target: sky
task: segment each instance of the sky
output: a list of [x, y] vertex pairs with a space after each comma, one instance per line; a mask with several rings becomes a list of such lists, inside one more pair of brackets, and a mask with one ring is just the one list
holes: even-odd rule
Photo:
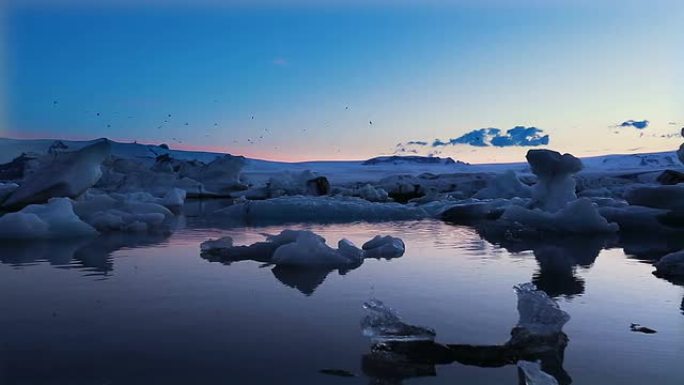
[[578, 155], [674, 150], [682, 140], [678, 134], [684, 123], [684, 1], [574, 0], [336, 1], [214, 1], [100, 0], [96, 5], [84, 0], [5, 0], [0, 7], [0, 133], [1, 137], [88, 139], [106, 137], [117, 140], [168, 144], [171, 148], [219, 151], [273, 160], [360, 159], [389, 154], [450, 156], [469, 162], [521, 161], [529, 148], [549, 148]]

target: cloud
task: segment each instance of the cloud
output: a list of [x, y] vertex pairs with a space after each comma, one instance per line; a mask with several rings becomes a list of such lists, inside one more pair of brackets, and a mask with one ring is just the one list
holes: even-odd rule
[[620, 127], [632, 127], [640, 130], [644, 129], [648, 127], [650, 122], [647, 120], [638, 121], [632, 120], [628, 120], [623, 122], [618, 125]]
[[543, 131], [544, 130], [534, 127], [517, 126], [507, 131], [506, 135], [497, 135], [491, 139], [491, 144], [498, 147], [516, 146], [527, 147], [532, 146], [549, 145], [549, 135], [542, 135]]
[[409, 145], [427, 146], [428, 144], [428, 142], [424, 141], [409, 141], [404, 144]]
[[473, 130], [456, 138], [444, 140], [438, 138], [430, 142], [418, 140], [414, 140], [403, 143], [398, 143], [396, 147], [395, 153], [404, 152], [408, 152], [409, 148], [426, 147], [438, 148], [443, 147], [461, 145], [466, 145], [476, 147], [530, 147], [548, 145], [550, 140], [549, 135], [544, 133], [542, 129], [535, 127], [516, 126], [508, 130], [503, 135], [501, 129], [497, 128], [482, 128]]
[[447, 142], [442, 141], [438, 139], [433, 142], [433, 147], [462, 144], [478, 147], [485, 147], [489, 146], [502, 147], [511, 147], [516, 146], [525, 147], [545, 145], [549, 145], [549, 135], [543, 135], [543, 130], [535, 127], [516, 126], [506, 131], [504, 135], [499, 128], [482, 128], [471, 131], [459, 137], [451, 139]]

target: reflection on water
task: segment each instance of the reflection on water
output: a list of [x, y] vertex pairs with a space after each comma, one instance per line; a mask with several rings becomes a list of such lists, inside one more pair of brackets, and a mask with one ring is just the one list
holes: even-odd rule
[[584, 293], [585, 281], [576, 275], [576, 266], [588, 269], [592, 266], [602, 249], [616, 240], [613, 234], [588, 236], [572, 235], [545, 234], [543, 238], [535, 237], [517, 237], [511, 234], [507, 229], [494, 226], [481, 225], [476, 227], [478, 234], [491, 243], [499, 245], [509, 251], [515, 253], [526, 251], [532, 251], [539, 267], [532, 277], [532, 281], [539, 288], [553, 297], [562, 295], [570, 297]]
[[[306, 270], [266, 266], [256, 261], [210, 261], [200, 257], [200, 242], [228, 234], [239, 244], [251, 244], [263, 238], [261, 233], [278, 233], [282, 227], [216, 229], [205, 224], [199, 207], [197, 216], [187, 218], [187, 227], [168, 237], [119, 235], [63, 242], [0, 243], [0, 363], [0, 383], [13, 385], [194, 383], [287, 384], [314, 384], [363, 383], [364, 379], [320, 375], [321, 368], [335, 368], [363, 374], [376, 384], [397, 384], [408, 378], [411, 384], [447, 384], [461, 381], [470, 384], [510, 383], [519, 373], [511, 364], [521, 358], [542, 360], [542, 368], [563, 384], [573, 383], [680, 384], [684, 371], [679, 362], [684, 351], [684, 284], [653, 277], [651, 266], [640, 261], [654, 260], [682, 244], [676, 237], [638, 236], [527, 239], [491, 228], [454, 226], [432, 221], [367, 224], [322, 225], [302, 224], [289, 227], [314, 231], [333, 241], [345, 237], [359, 245], [378, 233], [403, 238], [407, 253], [401, 258], [389, 261], [370, 260], [354, 271]], [[574, 317], [555, 340], [525, 351], [505, 341], [515, 334], [516, 311], [510, 288], [516, 283], [530, 280], [558, 301]], [[370, 347], [358, 333], [359, 305], [373, 293], [402, 310], [402, 316], [437, 329], [440, 343]], [[628, 331], [632, 321], [658, 329], [658, 334], [644, 335]], [[107, 280], [83, 279], [94, 274]]]
[[168, 235], [156, 234], [125, 234], [117, 233], [92, 238], [76, 239], [56, 241], [20, 241], [16, 242], [4, 241], [0, 244], [0, 263], [11, 265], [18, 268], [34, 265], [44, 262], [59, 268], [76, 269], [85, 272], [87, 276], [106, 276], [115, 268], [110, 254], [120, 249], [142, 247], [159, 244], [168, 239]]
[[[443, 344], [434, 341], [435, 333], [433, 329], [407, 324], [391, 309], [375, 298], [363, 304], [368, 313], [362, 320], [363, 334], [371, 338], [371, 352], [362, 356], [362, 368], [365, 374], [372, 379], [370, 384], [401, 384], [405, 379], [436, 375], [435, 366], [455, 363], [486, 368], [495, 368], [510, 365], [517, 365], [519, 361], [540, 362], [542, 371], [554, 377], [560, 385], [568, 385], [573, 381], [563, 367], [564, 353], [568, 343], [568, 337], [562, 330], [563, 325], [570, 319], [569, 315], [560, 309], [555, 301], [529, 283], [515, 286], [518, 302], [519, 322], [510, 332], [511, 338], [501, 345]], [[518, 371], [519, 383], [526, 383], [523, 371]]]

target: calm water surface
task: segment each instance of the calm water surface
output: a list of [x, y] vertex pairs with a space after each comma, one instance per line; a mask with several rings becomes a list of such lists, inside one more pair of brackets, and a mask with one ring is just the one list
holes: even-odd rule
[[[261, 233], [278, 233], [283, 226], [224, 230], [208, 228], [193, 222], [169, 237], [120, 236], [64, 243], [1, 244], [0, 249], [0, 384], [405, 384], [519, 384], [515, 366], [487, 368], [456, 363], [427, 369], [420, 376], [408, 369], [399, 378], [368, 370], [361, 364], [371, 345], [361, 334], [362, 303], [373, 295], [400, 312], [405, 321], [435, 328], [439, 343], [494, 345], [506, 342], [518, 318], [512, 285], [532, 281], [558, 299], [561, 307], [573, 317], [563, 329], [569, 339], [562, 367], [575, 384], [681, 384], [684, 377], [684, 288], [652, 276], [652, 265], [627, 254], [620, 248], [601, 248], [610, 243], [600, 239], [567, 239], [529, 245], [513, 240], [500, 247], [482, 238], [474, 229], [430, 221], [375, 224], [301, 225], [287, 227], [310, 229], [324, 236], [332, 246], [343, 236], [359, 245], [378, 233], [402, 237], [408, 249], [403, 257], [390, 261], [368, 260], [360, 267], [341, 276], [337, 271], [302, 273], [278, 270], [249, 260], [227, 264], [201, 259], [198, 245], [207, 238], [230, 234], [239, 245], [264, 239]], [[633, 321], [657, 330], [657, 334], [647, 335], [628, 331]], [[339, 377], [318, 373], [322, 369], [339, 369], [354, 373], [356, 377]], [[395, 373], [404, 369], [395, 367], [387, 371]]]

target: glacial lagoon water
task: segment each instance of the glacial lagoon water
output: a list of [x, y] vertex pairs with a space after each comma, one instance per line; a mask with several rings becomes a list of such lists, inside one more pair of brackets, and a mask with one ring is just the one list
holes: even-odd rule
[[[404, 321], [436, 330], [436, 341], [445, 344], [498, 345], [507, 341], [518, 319], [513, 285], [531, 281], [554, 297], [571, 318], [563, 329], [569, 340], [562, 357], [563, 384], [681, 384], [684, 377], [684, 287], [652, 276], [650, 259], [673, 240], [639, 239], [564, 238], [529, 244], [509, 237], [499, 238], [473, 228], [434, 221], [321, 225], [300, 223], [287, 228], [308, 229], [322, 235], [333, 245], [344, 236], [359, 245], [378, 233], [402, 237], [407, 247], [405, 256], [391, 260], [368, 260], [360, 267], [342, 275], [335, 271], [298, 272], [272, 268], [251, 260], [227, 264], [201, 258], [199, 244], [210, 237], [232, 235], [237, 244], [248, 244], [263, 239], [262, 233], [278, 233], [284, 226], [217, 229], [190, 217], [185, 228], [169, 236], [118, 236], [69, 242], [3, 243], [0, 247], [0, 384], [100, 385], [137, 384], [520, 384], [516, 366], [483, 367], [471, 364], [417, 365], [390, 361], [374, 365], [367, 360], [371, 343], [360, 332], [364, 301], [376, 297], [399, 312]], [[629, 331], [631, 322], [657, 329], [656, 335]], [[325, 369], [352, 377], [320, 373]]]

